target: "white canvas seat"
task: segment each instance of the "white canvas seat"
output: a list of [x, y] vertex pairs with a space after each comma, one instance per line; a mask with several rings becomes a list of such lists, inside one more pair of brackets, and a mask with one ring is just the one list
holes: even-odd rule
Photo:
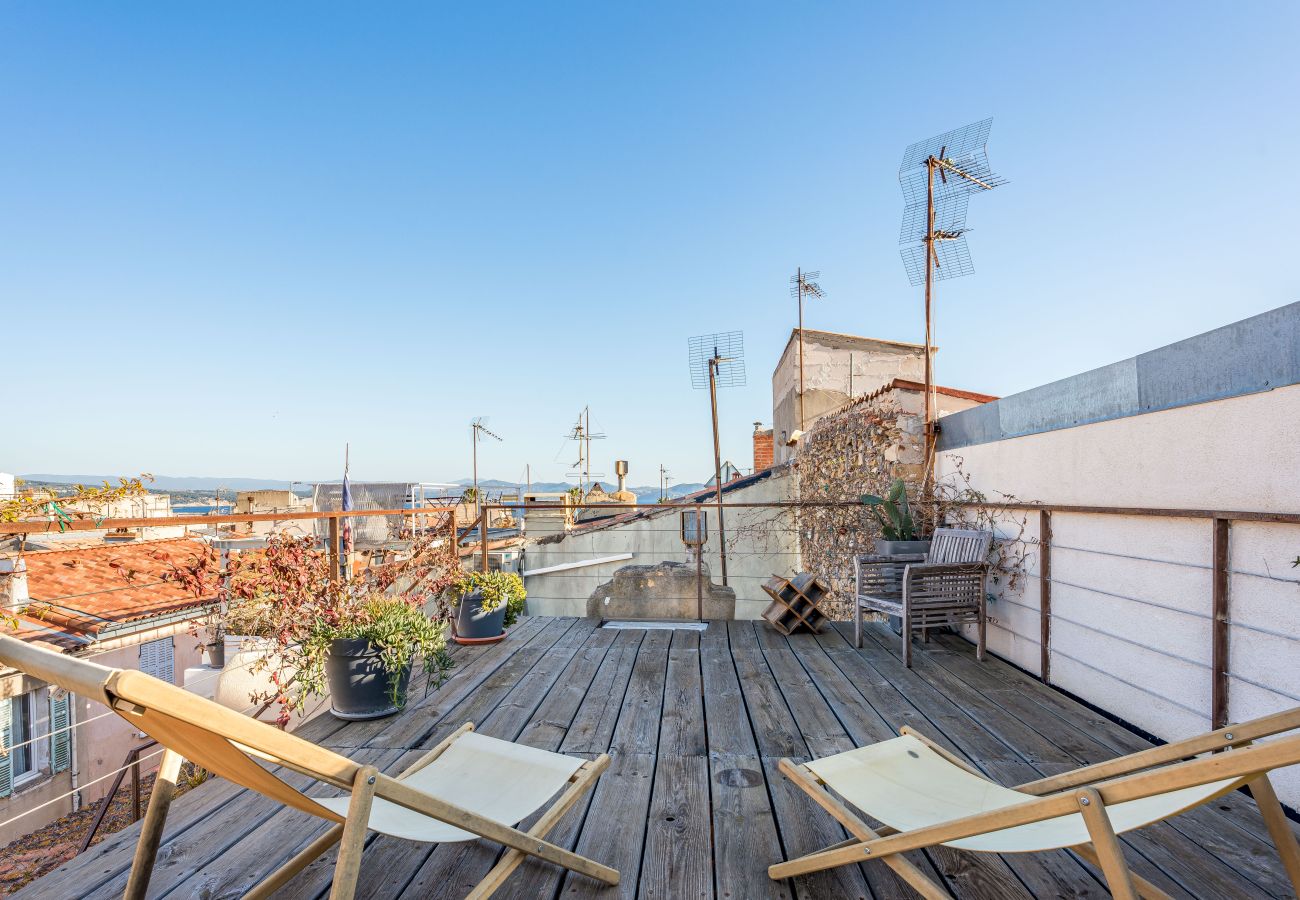
[[[399, 780], [423, 793], [502, 824], [515, 825], [541, 808], [553, 796], [561, 790], [587, 761], [512, 743], [470, 731], [460, 735], [433, 763]], [[477, 835], [376, 796], [367, 823], [369, 830], [412, 841], [445, 843], [477, 839]], [[346, 816], [351, 799], [349, 794], [337, 798], [317, 799], [318, 803], [341, 816]]]
[[[1101, 869], [1113, 896], [1127, 900], [1165, 898], [1169, 895], [1129, 870], [1117, 835], [1169, 818], [1243, 786], [1250, 789], [1295, 891], [1300, 895], [1300, 846], [1267, 775], [1271, 770], [1300, 763], [1300, 733], [1300, 707], [1011, 788], [995, 784], [939, 744], [906, 727], [900, 737], [804, 763], [781, 759], [779, 769], [851, 834], [849, 840], [768, 868], [770, 877], [778, 880], [877, 859], [928, 900], [950, 898], [945, 888], [903, 854], [940, 845], [966, 851], [1001, 853], [1037, 852], [1066, 848]], [[884, 824], [869, 825], [849, 805]]]
[[[998, 785], [953, 764], [916, 737], [905, 735], [887, 741], [809, 762], [807, 768], [858, 809], [898, 831], [905, 832], [1038, 800], [1038, 796]], [[1081, 813], [1070, 814], [941, 843], [955, 848], [985, 852], [1034, 852], [1075, 846], [1090, 842], [1088, 827]], [[1115, 833], [1120, 834], [1164, 819], [1239, 787], [1242, 779], [1230, 778], [1105, 807]]]

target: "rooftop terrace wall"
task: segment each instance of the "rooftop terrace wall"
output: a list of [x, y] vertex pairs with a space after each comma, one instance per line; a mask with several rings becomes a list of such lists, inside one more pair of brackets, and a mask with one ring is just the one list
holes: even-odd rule
[[[1300, 417], [1300, 304], [1293, 304], [1135, 358], [947, 417], [936, 467], [940, 478], [961, 472], [992, 499], [1006, 493], [1026, 502], [1060, 506], [1206, 511], [1201, 517], [1102, 514], [1062, 510], [1051, 513], [1049, 670], [1052, 683], [1163, 739], [1172, 740], [1208, 729], [1214, 709], [1214, 511], [1300, 514], [1300, 448], [1294, 436]], [[1227, 718], [1235, 722], [1300, 705], [1300, 571], [1291, 566], [1300, 553], [1300, 525], [1229, 519], [1227, 566]], [[1040, 673], [1043, 585], [1039, 511], [1007, 511], [1004, 535], [1015, 535], [1023, 520], [1030, 547], [1026, 576], [1014, 592], [994, 587], [989, 642], [992, 651], [1032, 672]], [[1277, 778], [1285, 803], [1300, 807], [1300, 773], [1286, 771]]]

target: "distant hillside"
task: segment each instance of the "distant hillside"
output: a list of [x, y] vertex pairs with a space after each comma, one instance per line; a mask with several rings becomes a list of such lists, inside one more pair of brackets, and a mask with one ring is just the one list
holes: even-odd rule
[[[178, 494], [211, 496], [218, 487], [226, 495], [235, 491], [288, 488], [288, 481], [240, 477], [214, 477], [157, 475], [148, 487], [151, 491]], [[100, 484], [106, 480], [113, 484], [118, 484], [118, 476], [90, 475], [69, 475], [38, 473], [18, 476], [33, 486], [44, 485]], [[494, 479], [480, 479], [480, 488], [490, 495], [524, 490], [525, 484]], [[652, 503], [658, 501], [660, 494], [658, 485], [629, 487], [641, 503]], [[671, 484], [666, 491], [668, 498], [678, 498], [702, 489], [706, 486], [701, 483]], [[575, 485], [569, 482], [533, 482], [530, 489], [541, 492], [565, 492]], [[301, 495], [309, 495], [309, 488], [298, 482], [295, 486], [295, 492]], [[601, 481], [606, 490], [612, 490], [616, 482], [610, 478]], [[472, 485], [472, 479], [464, 478], [455, 483], [466, 486]]]
[[[225, 490], [235, 490], [288, 489], [288, 481], [242, 477], [204, 477], [155, 475], [149, 488], [159, 491], [212, 491], [218, 488]], [[117, 484], [120, 476], [112, 475], [25, 474], [18, 476], [28, 482], [40, 482], [54, 484], [77, 484], [98, 485], [105, 481]]]
[[[480, 479], [479, 488], [490, 495], [501, 493], [511, 493], [524, 490], [526, 486], [520, 483], [491, 479]], [[656, 503], [660, 496], [659, 486], [628, 486], [637, 497], [639, 503]], [[678, 498], [702, 489], [706, 486], [701, 483], [670, 484], [666, 492], [669, 498]], [[537, 492], [565, 492], [576, 485], [566, 482], [531, 482], [531, 490]], [[613, 490], [616, 481], [606, 479], [600, 482], [607, 490]], [[460, 479], [457, 483], [468, 486], [472, 483], [472, 479]]]

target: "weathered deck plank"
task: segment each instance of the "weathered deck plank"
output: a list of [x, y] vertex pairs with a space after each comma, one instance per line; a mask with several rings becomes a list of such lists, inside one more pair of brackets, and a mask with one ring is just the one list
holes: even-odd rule
[[[708, 631], [610, 631], [586, 619], [525, 619], [501, 645], [458, 649], [451, 679], [440, 690], [416, 699], [404, 714], [372, 723], [342, 723], [327, 715], [306, 724], [300, 733], [394, 773], [467, 719], [492, 736], [586, 757], [609, 751], [612, 767], [550, 835], [555, 842], [620, 869], [623, 882], [615, 889], [532, 860], [521, 865], [497, 894], [502, 898], [697, 898], [715, 900], [851, 897], [902, 900], [914, 896], [885, 866], [867, 863], [777, 883], [766, 877], [767, 865], [840, 841], [846, 833], [778, 772], [779, 758], [802, 760], [891, 737], [901, 725], [913, 725], [1002, 783], [1014, 783], [1149, 746], [1139, 737], [997, 660], [977, 664], [964, 642], [950, 636], [916, 647], [914, 670], [903, 668], [894, 635], [871, 629], [863, 650], [852, 649], [841, 629], [786, 637], [754, 622], [712, 623]], [[235, 897], [296, 852], [325, 826], [219, 779], [181, 797], [173, 808], [149, 897]], [[1250, 798], [1234, 795], [1188, 816], [1125, 838], [1133, 868], [1179, 898], [1286, 896], [1286, 879]], [[1089, 867], [1068, 853], [996, 857], [940, 849], [910, 856], [962, 900], [1020, 896], [1105, 897], [1105, 890]], [[370, 836], [358, 897], [461, 896], [500, 858], [502, 847], [481, 840], [437, 847]], [[19, 893], [21, 898], [120, 897], [138, 828], [122, 831]], [[322, 900], [329, 888], [335, 856], [330, 852], [304, 871], [280, 896]]]
[[722, 900], [761, 900], [791, 900], [792, 892], [784, 882], [773, 881], [752, 862], [756, 859], [780, 859], [784, 856], [760, 758], [730, 648], [728, 630], [720, 623], [715, 623], [701, 636], [700, 649], [712, 798], [715, 895]]
[[647, 631], [638, 648], [608, 748], [613, 761], [595, 789], [575, 851], [619, 870], [622, 879], [616, 888], [607, 888], [581, 875], [565, 873], [561, 890], [564, 897], [635, 897], [638, 888], [646, 828], [656, 766], [669, 649], [673, 633], [666, 631]]
[[714, 893], [709, 780], [698, 631], [675, 631], [669, 652], [655, 776], [650, 805], [638, 894], [644, 900], [712, 900]]
[[[728, 625], [730, 644], [744, 698], [754, 726], [754, 735], [786, 858], [792, 858], [816, 851], [845, 839], [848, 834], [778, 770], [781, 757], [804, 763], [812, 757], [758, 644], [752, 622], [733, 622]], [[791, 879], [798, 897], [873, 897], [861, 867], [848, 866]]]

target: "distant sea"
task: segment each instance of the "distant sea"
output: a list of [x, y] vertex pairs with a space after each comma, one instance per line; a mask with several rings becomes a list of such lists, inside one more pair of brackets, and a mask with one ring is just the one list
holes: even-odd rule
[[222, 504], [218, 507], [210, 504], [200, 504], [198, 505], [184, 505], [172, 507], [174, 513], [193, 515], [205, 515], [228, 514], [232, 512], [232, 506], [229, 504]]

